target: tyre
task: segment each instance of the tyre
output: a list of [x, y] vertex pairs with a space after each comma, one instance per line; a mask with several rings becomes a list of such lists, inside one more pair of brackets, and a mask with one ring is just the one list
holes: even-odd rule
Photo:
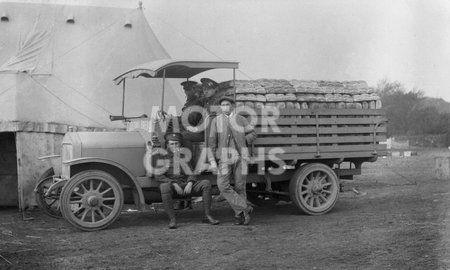
[[40, 209], [41, 209], [48, 215], [55, 218], [61, 218], [62, 216], [60, 209], [60, 198], [61, 188], [54, 190], [47, 196], [45, 194], [52, 184], [54, 183], [53, 178], [54, 173], [52, 167], [42, 174], [35, 189], [36, 195], [36, 201]]
[[122, 188], [116, 179], [111, 175], [103, 171], [97, 170], [87, 170], [79, 173], [72, 177], [63, 188], [60, 199], [61, 203], [61, 210], [62, 214], [67, 221], [79, 229], [86, 231], [94, 231], [104, 229], [114, 222], [120, 214], [123, 206], [124, 197]]
[[339, 181], [334, 171], [327, 165], [319, 163], [311, 163], [313, 164], [308, 164], [299, 168], [292, 178], [290, 182], [289, 190], [291, 199], [299, 210], [304, 213], [311, 215], [320, 215], [329, 212], [334, 206], [338, 199], [339, 191]]

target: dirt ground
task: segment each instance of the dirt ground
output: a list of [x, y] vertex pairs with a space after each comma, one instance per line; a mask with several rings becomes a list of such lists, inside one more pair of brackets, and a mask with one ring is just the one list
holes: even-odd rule
[[[344, 189], [333, 211], [321, 216], [300, 215], [292, 204], [282, 204], [255, 208], [251, 226], [233, 226], [233, 212], [225, 203], [214, 203], [213, 214], [222, 221], [218, 227], [200, 223], [202, 205], [195, 205], [193, 210], [184, 210], [178, 213], [179, 229], [168, 231], [166, 215], [162, 210], [157, 213], [125, 213], [108, 229], [92, 233], [82, 232], [72, 227], [62, 219], [50, 218], [38, 210], [23, 213], [34, 220], [24, 221], [21, 213], [14, 209], [0, 209], [0, 269], [450, 269], [450, 180], [437, 180], [434, 176], [434, 156], [450, 155], [450, 150], [420, 150], [417, 156], [405, 158], [385, 158], [363, 166], [363, 175], [344, 183]], [[355, 194], [353, 187], [360, 193]]]

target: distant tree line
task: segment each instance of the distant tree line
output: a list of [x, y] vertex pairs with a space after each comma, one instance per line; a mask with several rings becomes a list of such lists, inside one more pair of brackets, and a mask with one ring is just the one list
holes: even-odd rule
[[407, 90], [400, 82], [390, 82], [386, 80], [381, 80], [377, 86], [377, 91], [381, 98], [382, 104], [388, 119], [388, 136], [395, 136], [428, 135], [446, 134], [447, 146], [450, 141], [449, 130], [450, 132], [450, 110], [440, 112], [437, 107], [424, 102], [426, 98], [422, 90], [418, 89]]

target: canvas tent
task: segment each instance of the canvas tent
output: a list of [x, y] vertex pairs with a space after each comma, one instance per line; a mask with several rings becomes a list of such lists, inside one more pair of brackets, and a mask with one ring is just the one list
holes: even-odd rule
[[[124, 128], [123, 122], [109, 122], [109, 115], [121, 115], [122, 106], [122, 87], [115, 85], [112, 79], [118, 74], [129, 68], [145, 62], [169, 57], [149, 26], [139, 5], [135, 1], [129, 8], [104, 6], [94, 6], [85, 1], [81, 6], [74, 0], [72, 4], [68, 1], [60, 1], [65, 4], [47, 1], [0, 1], [0, 143], [2, 147], [0, 163], [0, 205], [18, 205], [22, 209], [35, 204], [33, 190], [35, 183], [44, 170], [51, 165], [37, 160], [37, 157], [60, 152], [59, 146], [63, 135], [68, 130], [69, 126], [75, 130], [93, 130], [98, 131]], [[161, 82], [157, 80], [135, 79], [127, 83], [127, 92], [125, 104], [125, 115], [151, 114], [152, 105], [159, 105]], [[169, 86], [166, 92], [168, 105], [179, 105], [179, 98]]]

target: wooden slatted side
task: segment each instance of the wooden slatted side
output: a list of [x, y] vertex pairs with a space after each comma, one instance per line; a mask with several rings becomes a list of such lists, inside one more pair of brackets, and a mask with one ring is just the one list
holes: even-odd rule
[[[387, 145], [381, 144], [376, 144], [375, 147], [372, 145], [344, 145], [322, 146], [320, 148], [320, 153], [343, 152], [368, 152], [376, 150], [385, 150]], [[286, 154], [297, 153], [317, 153], [317, 148], [314, 146], [280, 146], [276, 147], [268, 147], [260, 148], [256, 151], [259, 153], [269, 154], [270, 152], [274, 153], [277, 152]]]
[[274, 119], [266, 119], [259, 117], [256, 123], [256, 126], [263, 126], [278, 125], [282, 126], [287, 125], [296, 125], [301, 126], [316, 125], [317, 122], [320, 125], [364, 125], [377, 124], [385, 120], [385, 118], [381, 116], [361, 117], [355, 117], [349, 118], [339, 117], [330, 118], [332, 117], [323, 118], [325, 117], [320, 117], [316, 120], [314, 115], [310, 118], [298, 118], [286, 117], [280, 116], [280, 118]]
[[[256, 126], [255, 130], [258, 135], [259, 136], [276, 135], [280, 136], [290, 134], [306, 135], [318, 133], [315, 127], [278, 127], [274, 128], [270, 127], [260, 127]], [[319, 134], [371, 134], [375, 131], [373, 126], [354, 127], [348, 126], [350, 127], [319, 127]], [[386, 126], [379, 126], [377, 129], [377, 133], [386, 133]]]
[[386, 155], [386, 145], [380, 143], [386, 140], [386, 119], [383, 110], [359, 110], [355, 109], [315, 110], [281, 109], [278, 115], [270, 115], [271, 109], [267, 110], [259, 110], [255, 128], [258, 137], [254, 143], [255, 151], [266, 158], [271, 153], [278, 152], [277, 157], [284, 159], [311, 159], [342, 158], [370, 158], [377, 154]]
[[[300, 144], [316, 144], [317, 139], [314, 135], [309, 137], [260, 137], [255, 140], [254, 144], [255, 146], [264, 145], [269, 145], [280, 144], [278, 145], [291, 144], [297, 145]], [[372, 135], [360, 136], [351, 135], [349, 136], [330, 136], [326, 137], [322, 136], [319, 137], [320, 144], [340, 144], [363, 143], [373, 143], [374, 139]], [[386, 136], [376, 136], [375, 141], [382, 141], [386, 140]]]
[[261, 109], [253, 109], [257, 116], [262, 116], [273, 115], [274, 111], [277, 115], [284, 116], [301, 116], [316, 115], [314, 114], [333, 116], [331, 115], [344, 116], [361, 116], [365, 115], [370, 116], [376, 115], [381, 116], [385, 116], [385, 111], [378, 109], [374, 110], [366, 109], [368, 110], [356, 109], [321, 109], [323, 110], [317, 109], [290, 109], [265, 108]]
[[[295, 153], [275, 154], [276, 158], [283, 160], [297, 160], [332, 159], [343, 159], [370, 158], [378, 156], [382, 156], [387, 154], [386, 150], [381, 149], [377, 151], [377, 155], [372, 151], [336, 152], [321, 152], [319, 157], [314, 153], [302, 153], [304, 152]], [[262, 160], [270, 160], [271, 157], [267, 155], [262, 156]]]

